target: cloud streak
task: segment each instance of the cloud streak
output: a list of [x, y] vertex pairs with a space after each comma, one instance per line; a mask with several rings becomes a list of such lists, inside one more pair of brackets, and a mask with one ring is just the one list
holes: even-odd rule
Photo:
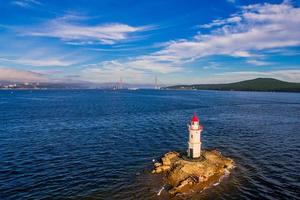
[[33, 82], [48, 81], [48, 79], [42, 75], [42, 74], [24, 70], [20, 70], [3, 67], [0, 67], [0, 80], [8, 81], [25, 82]]
[[12, 4], [13, 4], [20, 7], [25, 8], [29, 8], [36, 5], [41, 5], [41, 3], [39, 1], [35, 0], [15, 0], [17, 1], [13, 1]]
[[156, 60], [152, 60], [151, 57], [140, 57], [124, 61], [115, 60], [109, 61], [104, 61], [99, 63], [86, 65], [84, 70], [82, 70], [81, 77], [84, 80], [91, 80], [95, 82], [108, 82], [113, 80], [117, 80], [121, 77], [125, 79], [130, 82], [141, 83], [146, 82], [153, 78], [153, 74], [156, 73], [166, 74], [171, 73], [178, 72], [182, 70], [182, 68], [177, 66], [172, 66], [167, 63], [160, 63]]
[[234, 15], [231, 17], [226, 19], [222, 19], [212, 20], [214, 21], [208, 24], [200, 25], [199, 24], [199, 28], [210, 28], [219, 26], [228, 24], [232, 24], [236, 23], [241, 22], [242, 18], [239, 16]]
[[260, 66], [264, 66], [271, 65], [274, 63], [264, 61], [251, 59], [252, 60], [247, 60], [246, 62], [253, 65]]
[[54, 58], [42, 59], [41, 58], [37, 59], [32, 59], [22, 58], [14, 59], [0, 58], [0, 61], [8, 62], [10, 63], [22, 65], [28, 66], [39, 67], [64, 67], [69, 66], [76, 63], [73, 61], [67, 60], [63, 60], [58, 58]]
[[68, 15], [63, 17], [52, 20], [42, 25], [35, 28], [31, 28], [23, 33], [23, 34], [32, 36], [57, 38], [70, 44], [74, 43], [75, 44], [80, 45], [100, 43], [101, 44], [112, 45], [121, 42], [128, 41], [136, 36], [136, 34], [142, 32], [150, 30], [154, 28], [153, 26], [140, 26], [138, 27], [120, 23], [109, 23], [94, 25], [86, 25], [79, 22], [86, 19], [86, 17], [73, 15]]

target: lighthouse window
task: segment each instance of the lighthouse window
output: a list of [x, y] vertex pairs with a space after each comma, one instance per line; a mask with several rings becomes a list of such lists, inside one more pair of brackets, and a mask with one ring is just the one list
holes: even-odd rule
[[191, 133], [191, 138], [193, 138], [193, 135]]

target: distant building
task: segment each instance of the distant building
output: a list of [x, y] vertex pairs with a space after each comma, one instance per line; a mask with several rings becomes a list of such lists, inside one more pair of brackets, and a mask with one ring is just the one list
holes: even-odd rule
[[201, 133], [203, 129], [203, 128], [202, 124], [201, 126], [199, 120], [196, 114], [195, 113], [191, 121], [192, 122], [188, 125], [189, 131], [189, 137], [188, 148], [187, 153], [189, 158], [199, 158], [201, 155]]
[[10, 84], [9, 83], [8, 88], [14, 88], [18, 85], [16, 84]]

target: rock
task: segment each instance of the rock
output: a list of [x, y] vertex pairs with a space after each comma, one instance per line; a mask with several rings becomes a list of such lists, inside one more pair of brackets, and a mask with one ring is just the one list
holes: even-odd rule
[[155, 171], [155, 173], [161, 173], [163, 170], [160, 168], [156, 168]]
[[173, 161], [174, 162], [177, 158], [178, 160], [179, 154], [180, 153], [174, 152], [169, 152], [165, 154], [163, 158], [161, 158], [162, 162], [162, 164], [166, 166], [167, 165], [171, 165]]
[[158, 167], [162, 165], [162, 164], [158, 162], [157, 162], [153, 164], [155, 165], [153, 166]]
[[156, 167], [152, 172], [153, 173], [160, 173], [164, 171], [168, 171], [170, 169], [170, 165], [160, 165]]
[[161, 159], [162, 163], [158, 162], [155, 162], [154, 165], [154, 171], [153, 169], [152, 173], [159, 173], [164, 172], [170, 170], [172, 163], [173, 163], [179, 159], [179, 153], [175, 152], [169, 152], [165, 154]]
[[173, 188], [169, 191], [169, 193], [174, 195], [183, 188], [185, 187], [194, 185], [198, 183], [199, 182], [199, 178], [198, 177], [190, 176], [189, 177], [179, 183], [179, 185]]
[[152, 173], [165, 173], [165, 181], [170, 187], [169, 194], [173, 195], [191, 190], [201, 190], [209, 185], [212, 180], [217, 180], [227, 172], [234, 167], [234, 163], [232, 159], [224, 157], [219, 151], [215, 150], [211, 151], [202, 151], [202, 159], [193, 159], [193, 160], [181, 157], [179, 153], [175, 152], [169, 152], [164, 155], [161, 159], [162, 163], [155, 163]]

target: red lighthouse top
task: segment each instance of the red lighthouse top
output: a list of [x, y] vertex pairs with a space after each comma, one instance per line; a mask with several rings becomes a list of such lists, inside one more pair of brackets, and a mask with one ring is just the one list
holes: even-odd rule
[[194, 114], [193, 118], [192, 116], [191, 124], [194, 125], [196, 123], [200, 124], [199, 125], [197, 130], [203, 130], [203, 127], [200, 123], [198, 118], [196, 114]]
[[196, 114], [195, 113], [192, 119], [192, 122], [199, 122], [199, 120]]

